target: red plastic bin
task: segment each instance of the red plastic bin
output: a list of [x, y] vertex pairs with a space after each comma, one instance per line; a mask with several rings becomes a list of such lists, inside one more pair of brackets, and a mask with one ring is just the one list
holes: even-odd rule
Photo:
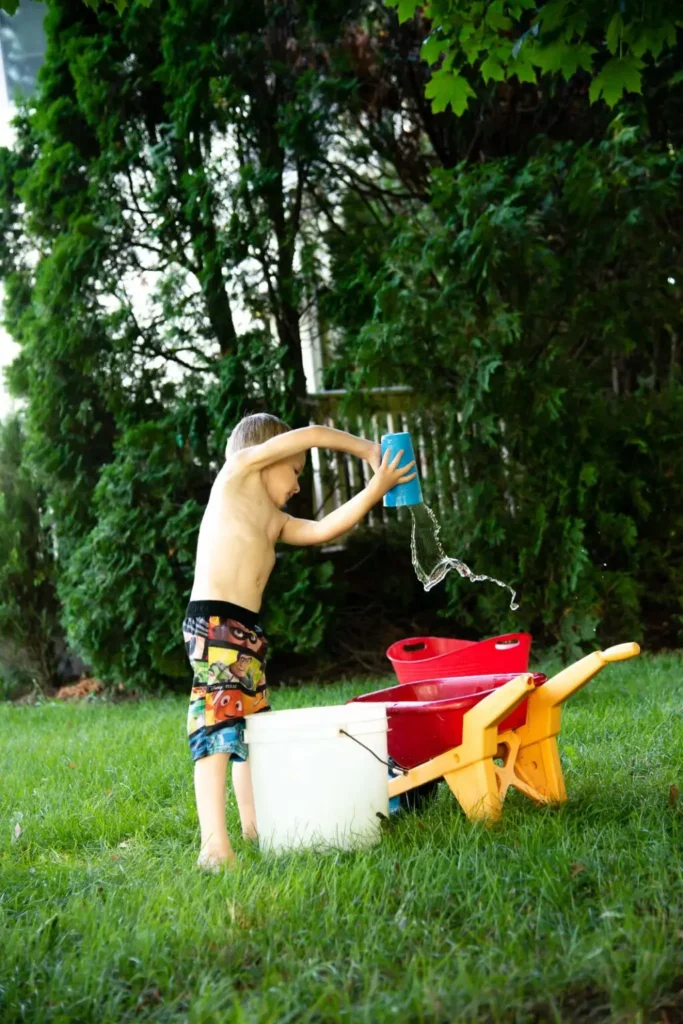
[[513, 633], [475, 642], [439, 637], [418, 637], [406, 638], [391, 645], [386, 653], [393, 666], [400, 683], [406, 683], [468, 676], [507, 673], [519, 674], [527, 671], [532, 637], [528, 633]]
[[[428, 680], [410, 684], [403, 684], [356, 697], [349, 702], [381, 702], [387, 705], [389, 755], [402, 767], [412, 768], [462, 743], [463, 715], [495, 689], [503, 685], [520, 673], [503, 673]], [[526, 724], [526, 698], [497, 728], [500, 733]], [[533, 673], [535, 686], [543, 685], [547, 677], [540, 673]]]

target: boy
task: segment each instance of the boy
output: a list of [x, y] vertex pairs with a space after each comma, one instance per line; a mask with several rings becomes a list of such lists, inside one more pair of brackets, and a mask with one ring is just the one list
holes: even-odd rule
[[[235, 860], [224, 820], [227, 760], [233, 760], [232, 775], [244, 837], [257, 838], [250, 770], [244, 740], [244, 715], [270, 710], [263, 664], [268, 644], [258, 621], [263, 592], [275, 562], [275, 542], [302, 545], [327, 543], [350, 530], [394, 486], [414, 479], [413, 462], [397, 470], [402, 452], [390, 463], [388, 451], [381, 460], [379, 444], [321, 425], [292, 430], [275, 416], [256, 414], [243, 418], [231, 433], [226, 448], [226, 460], [213, 485], [199, 533], [194, 585], [183, 623], [184, 642], [194, 675], [188, 718], [188, 734], [195, 767], [195, 790], [201, 835], [200, 867], [214, 869], [222, 862]], [[346, 452], [368, 461], [375, 474], [369, 484], [349, 501], [318, 522], [294, 518], [282, 510], [287, 501], [300, 490], [298, 480], [305, 463], [305, 452], [315, 446]]]

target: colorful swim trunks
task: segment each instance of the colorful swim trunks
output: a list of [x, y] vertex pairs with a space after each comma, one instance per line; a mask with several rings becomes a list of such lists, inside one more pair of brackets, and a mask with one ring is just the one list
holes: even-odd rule
[[247, 747], [244, 741], [244, 720], [247, 715], [271, 710], [264, 669], [267, 641], [254, 612], [228, 602], [209, 600], [205, 601], [191, 601], [188, 605], [182, 627], [186, 651], [194, 674], [187, 723], [187, 730], [193, 761], [217, 753], [228, 753], [232, 760], [247, 761]]

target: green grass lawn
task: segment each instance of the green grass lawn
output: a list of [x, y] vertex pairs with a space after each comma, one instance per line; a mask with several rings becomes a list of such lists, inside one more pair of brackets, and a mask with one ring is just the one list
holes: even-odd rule
[[[490, 829], [466, 819], [445, 785], [425, 812], [392, 818], [379, 845], [367, 851], [320, 854], [307, 852], [265, 856], [236, 837], [239, 866], [214, 877], [194, 869], [198, 845], [190, 760], [184, 735], [185, 698], [110, 705], [97, 700], [74, 705], [0, 706], [0, 1022], [170, 1022], [411, 1021], [683, 1021], [683, 802], [670, 787], [683, 787], [683, 658], [644, 657], [609, 667], [567, 703], [559, 743], [570, 801], [560, 808], [539, 807], [514, 791], [506, 800], [502, 820]], [[364, 680], [330, 687], [273, 692], [276, 708], [338, 703], [391, 681]], [[237, 809], [231, 793], [228, 812], [231, 835], [240, 836]]]

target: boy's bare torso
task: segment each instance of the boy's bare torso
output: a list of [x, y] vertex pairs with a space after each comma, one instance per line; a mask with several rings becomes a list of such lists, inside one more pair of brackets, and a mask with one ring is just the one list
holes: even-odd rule
[[225, 465], [216, 477], [202, 521], [198, 541], [194, 583], [190, 600], [221, 600], [236, 604], [255, 612], [260, 610], [264, 590], [276, 561], [275, 545], [287, 517], [270, 499], [258, 473], [233, 474]]

